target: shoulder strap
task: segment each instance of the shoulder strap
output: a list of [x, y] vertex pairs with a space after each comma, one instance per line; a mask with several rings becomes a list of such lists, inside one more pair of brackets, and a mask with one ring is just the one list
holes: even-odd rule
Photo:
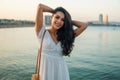
[[38, 49], [38, 53], [36, 65], [36, 72], [39, 76], [40, 68], [41, 57], [42, 47], [43, 39], [45, 34], [46, 30], [45, 30], [42, 37], [40, 44], [40, 48]]

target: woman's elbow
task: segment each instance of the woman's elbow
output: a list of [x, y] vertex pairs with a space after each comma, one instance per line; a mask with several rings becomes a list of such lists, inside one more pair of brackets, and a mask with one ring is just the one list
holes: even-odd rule
[[42, 9], [43, 8], [43, 4], [39, 3], [38, 6], [38, 8]]
[[87, 25], [89, 24], [85, 23], [84, 22], [83, 29], [85, 29], [89, 26]]

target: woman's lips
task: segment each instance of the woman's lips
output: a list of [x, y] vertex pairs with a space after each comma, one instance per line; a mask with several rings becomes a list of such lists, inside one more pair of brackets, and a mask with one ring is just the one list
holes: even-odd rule
[[58, 27], [62, 26], [61, 25], [56, 23], [55, 25]]

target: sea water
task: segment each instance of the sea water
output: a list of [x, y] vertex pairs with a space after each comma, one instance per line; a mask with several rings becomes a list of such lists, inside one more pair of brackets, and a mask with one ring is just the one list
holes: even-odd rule
[[[88, 26], [88, 28], [78, 37], [76, 39], [74, 44], [74, 48], [70, 56], [71, 57], [65, 57], [65, 59], [67, 63], [70, 75], [70, 79], [73, 80], [120, 80], [120, 34], [120, 27], [116, 27], [98, 26], [92, 27], [94, 26]], [[37, 56], [38, 42], [37, 38], [35, 35], [35, 31], [34, 27], [27, 27], [21, 28], [23, 27], [19, 28], [1, 28], [0, 31], [0, 80], [30, 80], [31, 76], [31, 74], [35, 72], [36, 56]]]

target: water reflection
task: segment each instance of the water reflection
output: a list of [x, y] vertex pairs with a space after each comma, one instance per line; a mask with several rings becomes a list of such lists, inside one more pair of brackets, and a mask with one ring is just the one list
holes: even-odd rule
[[[67, 61], [70, 72], [71, 80], [73, 79], [74, 80], [120, 80], [120, 59], [120, 36], [119, 38], [120, 32], [120, 27], [114, 27], [116, 28], [110, 27], [88, 27], [88, 29], [80, 36], [76, 39], [75, 44], [74, 50], [72, 51], [71, 56], [70, 58], [66, 57], [66, 61]], [[37, 39], [35, 35], [34, 28], [30, 28], [32, 27], [28, 28], [14, 28], [4, 29], [0, 29], [0, 80], [30, 80], [31, 74], [32, 73], [35, 71], [35, 64], [34, 64], [36, 59], [38, 43], [37, 45]]]

